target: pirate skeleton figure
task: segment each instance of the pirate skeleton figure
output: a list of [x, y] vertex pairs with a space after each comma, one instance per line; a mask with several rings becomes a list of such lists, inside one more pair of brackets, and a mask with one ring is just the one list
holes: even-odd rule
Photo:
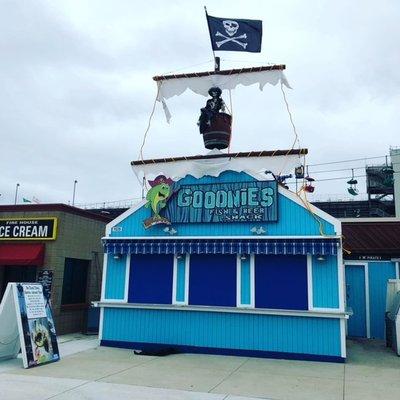
[[211, 87], [208, 92], [212, 98], [207, 100], [205, 108], [201, 108], [201, 114], [198, 121], [197, 125], [199, 126], [200, 133], [206, 132], [211, 125], [212, 120], [220, 111], [225, 113], [225, 104], [221, 96], [222, 92], [219, 87]]

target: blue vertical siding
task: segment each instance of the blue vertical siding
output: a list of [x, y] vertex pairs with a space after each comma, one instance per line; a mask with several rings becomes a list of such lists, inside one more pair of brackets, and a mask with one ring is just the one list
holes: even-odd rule
[[240, 296], [241, 296], [240, 300], [241, 304], [246, 305], [250, 305], [251, 303], [251, 283], [250, 260], [250, 255], [247, 255], [245, 260], [240, 260], [241, 264], [241, 268], [240, 273], [241, 281]]
[[126, 256], [121, 256], [116, 260], [112, 255], [108, 255], [107, 260], [106, 282], [105, 289], [105, 299], [124, 299], [125, 286], [126, 262]]
[[268, 315], [257, 315], [249, 313], [206, 312], [198, 311], [147, 309], [130, 309], [104, 308], [104, 314], [102, 339], [106, 341], [164, 344], [170, 345], [193, 346], [207, 348], [232, 349], [330, 356], [341, 357], [340, 320], [331, 318], [295, 317]]
[[348, 323], [348, 335], [351, 337], [367, 337], [366, 316], [366, 303], [365, 280], [365, 270], [363, 265], [358, 265], [346, 265], [345, 273], [346, 275], [346, 287], [347, 307], [351, 308], [353, 313], [349, 318]]
[[316, 256], [312, 256], [312, 272], [313, 294], [313, 306], [323, 308], [339, 308], [338, 276], [338, 265], [336, 256], [326, 256], [324, 261], [318, 261]]
[[395, 263], [388, 261], [386, 262], [369, 262], [368, 265], [370, 312], [370, 332], [371, 338], [384, 339], [385, 335], [385, 319], [386, 297], [388, 279], [394, 279], [396, 276]]
[[[244, 236], [252, 235], [251, 228], [255, 226], [266, 228], [268, 236], [299, 236], [320, 235], [319, 225], [312, 214], [308, 210], [284, 196], [278, 193], [278, 221], [267, 223], [213, 223], [203, 224], [199, 223], [185, 224], [175, 224], [174, 227], [177, 231], [176, 236]], [[111, 237], [142, 236], [170, 236], [169, 233], [163, 232], [164, 226], [160, 225], [154, 226], [148, 229], [144, 229], [143, 221], [151, 216], [151, 209], [143, 206], [134, 213], [118, 224], [117, 226], [122, 228], [120, 232], [114, 231], [110, 233]], [[244, 173], [236, 173], [231, 171], [227, 171], [216, 178], [207, 176], [200, 179], [196, 179], [190, 176], [184, 178], [179, 182], [188, 183], [205, 184], [219, 182], [237, 182], [254, 181], [255, 179]], [[326, 221], [321, 220], [325, 234], [334, 234], [334, 226]]]
[[176, 301], [181, 302], [185, 302], [185, 283], [186, 275], [185, 277], [186, 271], [186, 259], [187, 255], [182, 255], [181, 258], [177, 258], [177, 266], [176, 287]]

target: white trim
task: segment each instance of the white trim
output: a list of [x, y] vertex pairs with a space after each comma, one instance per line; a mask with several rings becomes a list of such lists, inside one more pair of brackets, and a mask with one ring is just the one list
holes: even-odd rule
[[349, 260], [345, 260], [344, 262], [345, 266], [350, 265], [362, 265], [364, 266], [369, 262], [356, 260], [355, 261]]
[[179, 303], [176, 298], [177, 290], [177, 267], [178, 263], [177, 254], [174, 254], [173, 261], [173, 280], [172, 295], [172, 299], [171, 303], [173, 304], [177, 304]]
[[161, 236], [118, 236], [112, 237], [108, 236], [102, 237], [102, 240], [139, 240], [170, 239], [168, 240], [174, 239], [255, 239], [253, 240], [262, 239], [335, 239], [342, 237], [339, 235], [334, 235], [324, 236], [320, 235], [300, 236], [278, 236], [258, 235], [236, 236], [223, 236], [219, 235], [209, 236], [168, 236], [165, 235]]
[[[314, 214], [326, 221], [334, 226], [336, 235], [340, 236], [342, 232], [341, 225], [341, 221], [313, 205], [313, 204], [309, 203], [310, 208]], [[305, 209], [309, 211], [305, 206], [297, 194], [279, 185], [278, 186], [278, 192], [299, 205]], [[334, 237], [334, 235], [329, 235], [329, 237]]]
[[[344, 269], [343, 256], [343, 252], [341, 251], [340, 250], [337, 254], [338, 276], [338, 305], [340, 310], [344, 312], [345, 310], [345, 278]], [[340, 248], [342, 251], [342, 240], [340, 240], [341, 244], [340, 243]]]
[[112, 227], [116, 226], [118, 224], [136, 211], [147, 203], [147, 199], [144, 199], [134, 205], [116, 218], [106, 225], [106, 235], [109, 236], [112, 230]]
[[250, 306], [251, 308], [255, 308], [255, 255], [254, 253], [250, 255], [250, 302], [251, 300]]
[[236, 307], [243, 307], [243, 305], [241, 301], [241, 288], [242, 284], [241, 279], [241, 270], [242, 266], [241, 259], [241, 254], [237, 254], [236, 257]]
[[124, 290], [124, 294], [122, 299], [119, 299], [105, 298], [106, 278], [107, 274], [108, 262], [108, 254], [104, 252], [103, 265], [102, 283], [101, 294], [101, 301], [126, 302], [124, 303], [128, 302], [129, 281], [130, 265], [131, 254], [127, 254], [126, 256], [125, 265], [125, 275]]
[[365, 290], [366, 296], [365, 294], [366, 310], [366, 322], [367, 338], [371, 338], [370, 329], [370, 305], [369, 286], [369, 280], [368, 267], [368, 263], [366, 263], [364, 267], [365, 283]]
[[273, 315], [292, 316], [309, 317], [332, 318], [339, 318], [348, 319], [348, 313], [339, 312], [335, 310], [323, 311], [305, 311], [289, 310], [269, 309], [253, 308], [255, 309], [248, 308], [226, 307], [202, 306], [189, 306], [185, 307], [174, 305], [152, 304], [121, 303], [116, 302], [93, 302], [94, 306], [106, 308], [123, 308], [146, 309], [191, 311], [214, 312], [237, 313], [254, 314]]
[[377, 223], [386, 222], [400, 222], [400, 218], [398, 217], [370, 217], [372, 218], [367, 217], [365, 218], [340, 218], [339, 220], [343, 222], [349, 223], [362, 222], [379, 222]]
[[185, 298], [184, 304], [187, 305], [189, 304], [189, 284], [190, 266], [190, 254], [188, 253], [186, 254], [185, 255]]
[[101, 293], [100, 297], [101, 301], [104, 301], [105, 299], [106, 278], [107, 276], [108, 257], [108, 254], [104, 252], [103, 261], [102, 280], [101, 289]]
[[104, 314], [104, 307], [101, 307], [100, 312], [99, 328], [99, 332], [98, 337], [99, 341], [101, 341], [103, 337], [103, 332]]
[[255, 308], [255, 283], [254, 279], [255, 275], [254, 270], [254, 254], [247, 254], [246, 257], [248, 257], [249, 263], [249, 280], [250, 288], [249, 286], [250, 303], [241, 303], [241, 294], [242, 290], [241, 273], [243, 265], [242, 266], [241, 254], [237, 254], [237, 279], [236, 281], [237, 285], [236, 298], [237, 296], [236, 306], [242, 308]]
[[185, 280], [184, 285], [184, 299], [183, 301], [179, 301], [177, 300], [178, 266], [178, 257], [177, 259], [178, 254], [174, 254], [173, 273], [173, 281], [172, 300], [172, 304], [176, 305], [180, 305], [180, 306], [189, 304], [188, 303], [188, 293], [189, 285], [188, 287], [189, 281], [188, 277], [189, 263], [189, 254], [181, 254], [182, 257], [184, 257], [185, 264], [184, 265]]
[[344, 308], [336, 307], [316, 307], [314, 306], [313, 285], [313, 256], [309, 254], [307, 254], [307, 280], [308, 302], [308, 310], [312, 311], [325, 312], [329, 312], [333, 311], [338, 312], [344, 312]]
[[313, 299], [313, 285], [312, 266], [312, 255], [308, 254], [307, 255], [307, 283], [308, 303], [308, 310], [314, 310]]
[[396, 261], [395, 264], [395, 270], [396, 278], [398, 281], [400, 274], [400, 262], [398, 261]]
[[362, 261], [355, 261], [347, 260], [343, 263], [347, 266], [356, 265], [361, 266], [364, 268], [365, 300], [366, 325], [366, 337], [370, 339], [370, 306], [369, 285], [368, 266], [368, 262]]
[[127, 254], [126, 258], [125, 269], [125, 276], [124, 295], [124, 301], [127, 302], [128, 302], [129, 285], [130, 273], [131, 258], [131, 254]]
[[346, 358], [346, 320], [344, 319], [340, 319], [340, 330], [341, 348], [341, 356], [342, 358]]

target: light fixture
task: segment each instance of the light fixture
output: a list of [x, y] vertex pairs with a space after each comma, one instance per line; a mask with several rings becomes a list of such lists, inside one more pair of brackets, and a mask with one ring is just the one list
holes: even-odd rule
[[247, 255], [245, 254], [241, 254], [240, 257], [241, 260], [246, 260], [247, 259]]
[[325, 257], [322, 255], [318, 255], [317, 258], [318, 261], [325, 261]]
[[120, 254], [114, 254], [113, 258], [117, 260], [120, 259], [121, 255], [120, 257]]
[[177, 260], [178, 259], [182, 259], [183, 257], [183, 255], [179, 253], [176, 255]]

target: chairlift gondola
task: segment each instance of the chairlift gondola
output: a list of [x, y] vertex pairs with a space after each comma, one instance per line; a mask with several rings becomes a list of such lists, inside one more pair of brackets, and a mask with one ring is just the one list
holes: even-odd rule
[[302, 165], [300, 165], [295, 168], [295, 178], [298, 179], [304, 179], [304, 166]]
[[315, 186], [313, 186], [313, 181], [314, 183], [315, 179], [309, 176], [308, 169], [308, 165], [307, 168], [307, 174], [304, 179], [306, 180], [305, 186], [304, 187], [304, 191], [308, 192], [309, 193], [313, 193], [315, 189]]
[[352, 169], [352, 178], [346, 183], [349, 185], [348, 190], [349, 194], [355, 196], [359, 194], [359, 192], [357, 188], [358, 181], [354, 178], [354, 169]]

